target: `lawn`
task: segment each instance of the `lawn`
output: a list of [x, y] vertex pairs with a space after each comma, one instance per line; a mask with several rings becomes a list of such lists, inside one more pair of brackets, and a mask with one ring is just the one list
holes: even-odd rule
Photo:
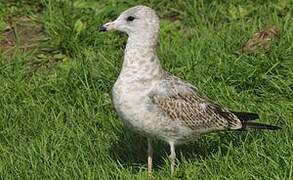
[[[161, 26], [158, 53], [163, 67], [172, 73], [192, 83], [211, 99], [233, 110], [257, 112], [261, 117], [259, 121], [280, 126], [282, 131], [241, 131], [214, 133], [203, 136], [195, 142], [177, 148], [178, 161], [175, 176], [170, 176], [170, 164], [168, 160], [169, 147], [162, 142], [155, 142], [154, 179], [293, 179], [293, 26], [293, 0], [267, 1], [238, 0], [228, 1], [191, 0], [181, 1], [153, 0], [126, 1], [110, 0], [81, 0], [73, 1], [67, 0], [19, 1], [1, 0], [0, 5], [0, 175], [1, 179], [148, 179], [146, 168], [146, 138], [139, 136], [125, 128], [112, 107], [111, 96], [111, 89], [120, 71], [127, 36], [123, 33], [113, 32], [102, 33], [97, 31], [98, 26], [117, 17], [124, 10], [137, 4], [143, 4], [154, 8], [161, 18]], [[270, 49], [260, 50], [249, 54], [241, 53], [239, 48], [256, 32], [272, 24], [281, 30], [280, 37], [273, 41]]]

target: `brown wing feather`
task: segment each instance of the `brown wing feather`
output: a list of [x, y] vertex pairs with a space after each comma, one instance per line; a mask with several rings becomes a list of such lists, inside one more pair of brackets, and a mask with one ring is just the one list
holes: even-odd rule
[[[209, 131], [229, 129], [237, 129], [241, 128], [241, 123], [239, 119], [232, 113], [216, 104], [213, 103], [204, 98], [200, 97], [195, 88], [189, 84], [182, 81], [178, 78], [168, 76], [168, 83], [164, 82], [160, 85], [161, 90], [156, 90], [159, 92], [152, 92], [150, 96], [154, 104], [158, 105], [161, 110], [174, 121], [180, 121], [188, 127], [196, 131]], [[173, 81], [170, 81], [170, 79], [173, 78]], [[165, 90], [165, 93], [160, 92]]]
[[194, 130], [212, 130], [235, 129], [241, 128], [241, 123], [236, 116], [226, 110], [215, 104], [211, 104], [210, 102], [205, 102], [195, 96], [189, 95], [178, 94], [178, 95], [166, 98], [162, 98], [158, 96], [153, 96], [152, 98], [153, 102], [159, 106], [161, 110], [163, 110], [171, 119], [171, 120], [183, 122], [185, 125]]

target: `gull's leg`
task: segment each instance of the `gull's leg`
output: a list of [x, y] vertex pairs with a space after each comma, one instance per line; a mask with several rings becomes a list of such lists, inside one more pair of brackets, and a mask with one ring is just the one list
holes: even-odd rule
[[152, 164], [153, 154], [153, 150], [151, 142], [152, 140], [149, 138], [147, 139], [148, 143], [148, 151], [147, 149], [148, 159], [147, 157], [148, 161], [148, 175], [151, 176], [152, 172]]
[[175, 150], [175, 146], [174, 142], [169, 142], [170, 148], [170, 153], [171, 167], [171, 175], [175, 174], [174, 173], [175, 167], [176, 155]]

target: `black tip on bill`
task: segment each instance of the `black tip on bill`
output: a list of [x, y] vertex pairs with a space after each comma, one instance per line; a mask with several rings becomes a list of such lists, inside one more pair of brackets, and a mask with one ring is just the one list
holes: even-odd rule
[[98, 27], [98, 30], [101, 32], [107, 31], [107, 28], [103, 26], [99, 26], [101, 27]]

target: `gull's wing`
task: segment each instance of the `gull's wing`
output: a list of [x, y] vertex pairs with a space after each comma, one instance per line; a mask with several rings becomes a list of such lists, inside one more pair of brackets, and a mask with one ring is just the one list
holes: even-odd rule
[[196, 88], [189, 84], [174, 76], [166, 75], [166, 78], [160, 82], [156, 88], [149, 95], [153, 103], [158, 106], [163, 113], [167, 115], [172, 121], [178, 121], [184, 125], [195, 131], [202, 132], [207, 132], [219, 130], [230, 129], [239, 129], [242, 127], [241, 122], [234, 114], [222, 107], [210, 101], [206, 98], [200, 96]]

